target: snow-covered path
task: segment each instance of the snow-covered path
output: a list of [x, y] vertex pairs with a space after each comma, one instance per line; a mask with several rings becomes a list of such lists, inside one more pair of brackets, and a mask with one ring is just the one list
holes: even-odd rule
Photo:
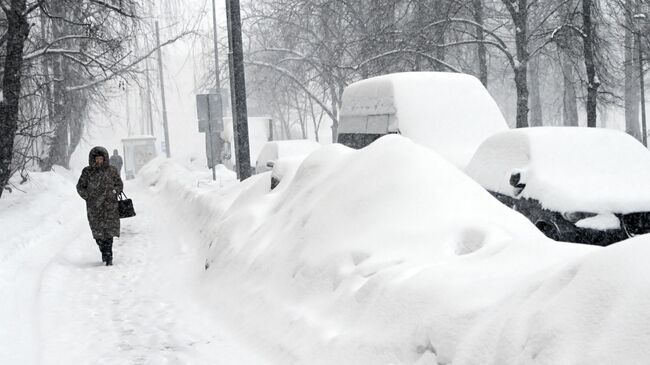
[[90, 235], [82, 201], [73, 194], [64, 193], [63, 203], [41, 208], [43, 220], [25, 232], [18, 222], [11, 243], [17, 248], [3, 259], [0, 271], [0, 290], [3, 294], [0, 303], [0, 364], [261, 364], [265, 363], [229, 332], [217, 313], [202, 305], [196, 287], [202, 267], [191, 232], [183, 232], [182, 223], [171, 221], [177, 217], [151, 194], [139, 189], [136, 184], [128, 184], [126, 190], [135, 201], [138, 217], [122, 220], [122, 237], [114, 242], [114, 267], [102, 267], [99, 252]]

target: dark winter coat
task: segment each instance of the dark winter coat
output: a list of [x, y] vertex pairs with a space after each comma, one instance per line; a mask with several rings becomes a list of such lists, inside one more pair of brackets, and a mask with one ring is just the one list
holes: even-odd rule
[[[106, 239], [120, 236], [120, 224], [117, 200], [117, 196], [123, 189], [123, 183], [118, 172], [114, 167], [110, 165], [108, 153], [106, 149], [102, 147], [95, 147], [90, 151], [89, 158], [89, 166], [84, 168], [78, 182], [76, 187], [79, 194], [86, 202], [87, 214], [88, 219], [94, 239]], [[103, 166], [95, 166], [95, 157], [101, 155], [105, 158]]]

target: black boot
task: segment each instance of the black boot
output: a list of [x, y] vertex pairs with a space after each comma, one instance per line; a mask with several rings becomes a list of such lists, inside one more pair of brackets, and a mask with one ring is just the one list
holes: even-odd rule
[[102, 262], [106, 263], [106, 253], [105, 244], [104, 240], [100, 239], [97, 239], [96, 241], [102, 256]]
[[104, 261], [107, 267], [108, 266], [112, 266], [112, 247], [113, 239], [111, 236], [111, 238], [105, 241], [105, 246], [106, 260]]

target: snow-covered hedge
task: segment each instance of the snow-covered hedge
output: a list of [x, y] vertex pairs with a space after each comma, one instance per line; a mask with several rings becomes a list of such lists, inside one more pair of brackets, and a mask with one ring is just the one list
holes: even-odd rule
[[155, 160], [142, 170], [142, 181], [160, 192], [181, 217], [201, 230], [206, 252], [205, 294], [216, 310], [225, 311], [245, 334], [267, 345], [262, 348], [283, 358], [278, 363], [325, 364], [565, 364], [642, 364], [650, 357], [650, 278], [645, 258], [650, 257], [650, 240], [643, 236], [605, 248], [555, 242], [543, 237], [527, 219], [498, 202], [456, 168], [435, 153], [398, 136], [386, 136], [359, 152], [337, 145], [326, 146], [308, 156], [291, 180], [287, 178], [271, 192], [269, 172], [236, 184], [230, 174], [220, 186], [198, 184], [193, 173], [169, 161]]

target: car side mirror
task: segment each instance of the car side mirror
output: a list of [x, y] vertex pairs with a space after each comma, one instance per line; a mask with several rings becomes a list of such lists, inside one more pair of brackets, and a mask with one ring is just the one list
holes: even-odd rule
[[516, 194], [518, 195], [526, 186], [526, 184], [521, 182], [521, 173], [519, 172], [516, 172], [512, 173], [509, 180], [509, 184], [516, 189]]
[[275, 162], [273, 161], [267, 161], [266, 166], [266, 167], [273, 168], [275, 164]]

